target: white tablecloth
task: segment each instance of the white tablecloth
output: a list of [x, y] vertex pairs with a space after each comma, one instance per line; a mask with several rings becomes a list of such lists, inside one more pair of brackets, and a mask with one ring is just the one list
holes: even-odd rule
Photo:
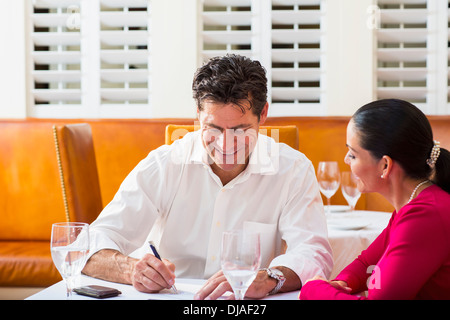
[[[201, 287], [206, 280], [192, 279], [183, 279], [177, 278], [175, 285], [179, 293], [175, 294], [170, 290], [164, 290], [157, 294], [150, 294], [137, 291], [133, 286], [105, 281], [82, 275], [76, 280], [76, 287], [87, 285], [98, 285], [116, 288], [122, 292], [119, 296], [105, 299], [106, 300], [192, 300], [194, 295]], [[27, 298], [26, 300], [66, 300], [66, 289], [64, 281], [61, 281]], [[287, 293], [282, 293], [266, 297], [264, 300], [294, 300], [298, 299], [299, 291], [294, 291]], [[80, 295], [73, 293], [72, 300], [97, 300], [97, 299]]]
[[371, 211], [343, 211], [341, 212], [333, 212], [327, 217], [329, 241], [333, 251], [334, 267], [330, 279], [333, 279], [344, 268], [349, 264], [364, 250], [371, 244], [387, 225], [392, 213]]

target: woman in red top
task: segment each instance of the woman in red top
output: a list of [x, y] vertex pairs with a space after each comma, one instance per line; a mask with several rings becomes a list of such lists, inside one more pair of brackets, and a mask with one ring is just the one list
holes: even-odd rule
[[450, 299], [450, 152], [440, 147], [438, 141], [434, 141], [431, 127], [425, 115], [416, 107], [406, 101], [389, 99], [372, 102], [360, 108], [353, 116], [347, 128], [347, 146], [349, 150], [345, 160], [358, 179], [358, 189], [362, 192], [379, 192], [394, 205], [395, 210], [387, 227], [368, 248], [333, 280], [329, 281], [316, 277], [307, 282], [301, 290], [300, 299], [366, 299], [358, 293], [368, 290], [367, 299]]

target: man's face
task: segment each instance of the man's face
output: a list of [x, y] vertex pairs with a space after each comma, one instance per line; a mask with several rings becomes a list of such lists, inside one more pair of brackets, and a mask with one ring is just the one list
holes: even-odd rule
[[263, 123], [267, 116], [267, 111], [268, 105], [266, 104], [259, 121], [257, 116], [253, 114], [249, 107], [249, 101], [242, 101], [242, 105], [246, 108], [244, 114], [239, 107], [230, 103], [226, 104], [209, 101], [203, 101], [203, 111], [198, 111], [198, 117], [201, 125], [202, 135], [202, 142], [212, 162], [211, 166], [214, 171], [225, 171], [237, 175], [244, 170], [248, 162], [249, 156], [256, 144], [258, 136], [259, 125]]

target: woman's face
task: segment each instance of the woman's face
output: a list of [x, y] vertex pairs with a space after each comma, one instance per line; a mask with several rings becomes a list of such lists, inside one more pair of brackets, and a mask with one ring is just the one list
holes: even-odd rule
[[348, 125], [347, 130], [347, 146], [349, 150], [345, 157], [345, 163], [349, 165], [353, 173], [357, 178], [358, 183], [357, 184], [358, 188], [362, 193], [375, 192], [379, 189], [381, 181], [382, 169], [383, 168], [382, 159], [378, 160], [373, 157], [368, 150], [364, 149], [360, 146], [360, 136], [354, 125], [353, 120], [351, 120]]

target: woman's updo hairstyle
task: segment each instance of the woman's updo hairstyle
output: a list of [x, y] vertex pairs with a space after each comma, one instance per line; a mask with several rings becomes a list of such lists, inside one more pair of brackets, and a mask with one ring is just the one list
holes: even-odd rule
[[414, 179], [430, 179], [450, 194], [450, 154], [448, 150], [440, 148], [439, 156], [430, 165], [432, 152], [436, 153], [436, 149], [432, 131], [430, 123], [424, 113], [410, 103], [402, 100], [394, 99], [385, 99], [372, 102], [363, 106], [353, 115], [352, 120], [359, 135], [361, 147], [369, 151], [374, 158], [380, 159], [386, 154], [401, 165], [407, 175]]

